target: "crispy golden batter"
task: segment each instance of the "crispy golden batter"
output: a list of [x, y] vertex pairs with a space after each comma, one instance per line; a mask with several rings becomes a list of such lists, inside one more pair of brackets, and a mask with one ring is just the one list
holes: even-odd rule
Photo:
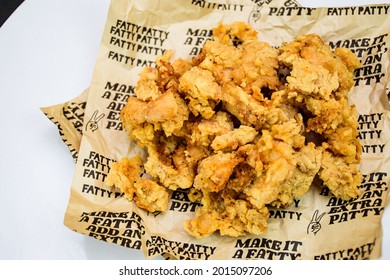
[[198, 167], [197, 174], [194, 180], [194, 188], [201, 190], [205, 190], [214, 192], [218, 192], [223, 189], [224, 189], [228, 181], [231, 176], [236, 165], [240, 163], [242, 159], [237, 157], [234, 153], [224, 153], [220, 152], [212, 155], [208, 157], [201, 161]]
[[254, 128], [248, 126], [242, 125], [238, 128], [221, 135], [215, 137], [211, 144], [211, 148], [215, 151], [221, 150], [225, 151], [229, 151], [236, 150], [238, 147], [246, 144], [252, 142], [258, 133]]
[[166, 211], [168, 208], [168, 193], [166, 189], [158, 184], [154, 181], [147, 179], [140, 179], [135, 184], [136, 195], [134, 199], [137, 206], [146, 210], [150, 212], [162, 211]]
[[180, 85], [179, 89], [183, 92], [186, 92], [186, 99], [189, 99], [188, 106], [192, 113], [197, 117], [199, 113], [204, 119], [210, 119], [214, 114], [214, 109], [217, 100], [218, 100], [222, 93], [220, 86], [216, 83], [214, 78], [211, 72], [207, 70], [195, 66], [188, 70], [182, 75], [179, 80]]
[[246, 92], [245, 90], [238, 86], [230, 84], [226, 84], [224, 88], [225, 93], [222, 97], [223, 104], [225, 109], [239, 120], [241, 124], [249, 126], [253, 126], [257, 131], [266, 126], [274, 124], [278, 120], [279, 109], [272, 110], [272, 107], [266, 105], [259, 101], [252, 95]]
[[[333, 94], [346, 97], [350, 88], [353, 86], [353, 70], [359, 67], [360, 63], [357, 57], [350, 50], [343, 48], [338, 48], [333, 52], [328, 45], [327, 46], [317, 34], [310, 34], [308, 35], [302, 35], [296, 38], [293, 42], [285, 44], [279, 48], [280, 53], [279, 58], [280, 61], [291, 67], [298, 60], [301, 64], [303, 60], [313, 66], [317, 66], [321, 71], [326, 70], [334, 77], [335, 74], [339, 85], [338, 90]], [[305, 72], [298, 74], [301, 75], [305, 75], [309, 73]]]
[[339, 156], [336, 156], [330, 152], [325, 150], [322, 157], [322, 162], [321, 169], [319, 173], [319, 177], [323, 180], [324, 184], [329, 188], [334, 195], [343, 199], [344, 200], [348, 200], [352, 198], [355, 198], [360, 195], [360, 191], [357, 187], [360, 183], [362, 179], [362, 176], [355, 164], [350, 164], [345, 161], [343, 157]]
[[260, 209], [266, 205], [271, 203], [278, 198], [277, 197], [284, 183], [292, 174], [295, 164], [293, 157], [293, 149], [288, 143], [275, 139], [268, 130], [264, 130], [261, 138], [256, 143], [252, 150], [249, 152], [247, 162], [255, 168], [256, 172], [256, 177], [251, 186], [250, 186], [243, 191], [248, 196], [248, 200], [257, 208]]
[[184, 229], [195, 238], [203, 238], [217, 231], [222, 235], [237, 236], [248, 234], [260, 234], [267, 231], [268, 207], [285, 207], [306, 193], [316, 178], [322, 180], [335, 196], [345, 199], [356, 198], [360, 193], [358, 188], [361, 178], [357, 165], [360, 161], [361, 147], [357, 137], [357, 121], [355, 108], [348, 105], [348, 93], [353, 84], [353, 70], [360, 66], [357, 57], [347, 49], [340, 48], [333, 51], [315, 34], [303, 35], [277, 48], [258, 40], [257, 32], [244, 22], [237, 22], [230, 25], [220, 25], [214, 29], [213, 40], [206, 42], [200, 54], [191, 60], [178, 59], [171, 62], [172, 51], [157, 59], [157, 68], [146, 68], [141, 72], [134, 97], [130, 97], [121, 114], [123, 127], [131, 139], [149, 152], [143, 168], [154, 180], [140, 178], [141, 163], [139, 158], [119, 162], [112, 165], [106, 184], [116, 186], [126, 193], [126, 197], [148, 211], [165, 211], [168, 207], [168, 190], [189, 189], [189, 200], [201, 203], [193, 219], [185, 222]]
[[265, 232], [267, 228], [267, 220], [269, 216], [269, 212], [267, 206], [260, 209], [254, 208], [248, 201], [240, 197], [238, 193], [230, 189], [225, 189], [219, 193], [204, 191], [201, 202], [203, 206], [198, 210], [194, 219], [185, 222], [184, 227], [187, 231], [197, 238], [206, 237], [219, 229], [220, 235], [236, 236], [240, 236], [246, 233], [260, 234]]
[[136, 156], [131, 159], [127, 158], [123, 158], [118, 162], [113, 162], [110, 167], [110, 171], [106, 179], [106, 184], [110, 187], [114, 186], [120, 189], [125, 195], [128, 200], [133, 200], [135, 191], [134, 185], [135, 181], [140, 179], [140, 176], [142, 172], [142, 168], [143, 162], [141, 156]]
[[125, 129], [129, 132], [129, 136], [136, 141], [142, 146], [149, 146], [155, 139], [154, 135], [156, 131], [163, 131], [168, 136], [178, 133], [187, 119], [189, 112], [186, 103], [176, 94], [171, 91], [167, 91], [156, 99], [149, 102], [142, 101], [135, 97], [129, 97], [128, 102], [121, 112], [122, 121]]
[[158, 148], [149, 147], [148, 152], [149, 152], [149, 156], [145, 164], [145, 169], [148, 174], [158, 179], [161, 184], [167, 188], [173, 190], [180, 188], [185, 189], [190, 188], [193, 184], [196, 173], [196, 167], [199, 160], [206, 157], [205, 152], [200, 148], [192, 146], [187, 147], [181, 146], [174, 151], [164, 156]]
[[209, 119], [202, 119], [187, 125], [191, 131], [191, 133], [188, 138], [189, 143], [195, 144], [200, 146], [209, 147], [212, 142], [218, 136], [226, 134], [234, 129], [234, 125], [231, 119], [230, 115], [225, 112], [220, 111], [215, 114]]
[[117, 162], [111, 163], [110, 170], [105, 183], [109, 186], [114, 186], [120, 189], [124, 193], [126, 198], [130, 201], [134, 200], [137, 205], [138, 206], [151, 212], [160, 211], [166, 211], [168, 206], [168, 193], [165, 188], [159, 185], [155, 182], [148, 179], [142, 179], [140, 176], [142, 172], [142, 159], [139, 155], [132, 158], [124, 158]]
[[299, 150], [294, 152], [293, 155], [296, 164], [292, 174], [280, 187], [280, 191], [275, 200], [270, 204], [277, 207], [284, 207], [289, 206], [292, 202], [294, 198], [298, 198], [304, 195], [309, 189], [313, 181], [321, 166], [322, 154], [322, 148], [316, 148], [312, 142], [310, 142]]

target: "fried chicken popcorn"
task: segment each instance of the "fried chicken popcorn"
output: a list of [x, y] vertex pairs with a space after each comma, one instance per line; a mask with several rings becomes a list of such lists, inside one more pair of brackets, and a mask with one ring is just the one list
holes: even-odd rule
[[[239, 236], [246, 234], [263, 234], [267, 229], [268, 207], [285, 207], [307, 192], [315, 178], [319, 177], [335, 196], [345, 200], [356, 198], [360, 193], [358, 187], [362, 177], [358, 169], [362, 149], [357, 138], [357, 118], [355, 108], [348, 105], [348, 93], [353, 84], [353, 70], [360, 66], [357, 58], [349, 49], [340, 48], [333, 51], [315, 34], [297, 36], [295, 40], [276, 48], [258, 40], [257, 32], [241, 21], [228, 25], [221, 25], [214, 29], [213, 40], [206, 42], [200, 54], [191, 60], [178, 59], [171, 62], [171, 51], [157, 59], [157, 68], [145, 68], [141, 73], [135, 92], [121, 112], [123, 127], [133, 141], [147, 150], [148, 155], [145, 163], [140, 157], [126, 158], [112, 164], [106, 183], [121, 189], [129, 201], [134, 200], [137, 206], [151, 212], [168, 210], [168, 190], [188, 189], [189, 198], [201, 204], [192, 220], [185, 222], [184, 229], [195, 238], [203, 238], [217, 231], [222, 235]], [[154, 179], [145, 179], [141, 174], [143, 169]], [[282, 70], [288, 75], [285, 79], [280, 76]]]
[[128, 200], [134, 200], [137, 206], [151, 212], [160, 211], [166, 211], [168, 207], [168, 193], [166, 189], [150, 179], [144, 179], [141, 177], [143, 164], [140, 156], [136, 156], [130, 159], [124, 158], [117, 162], [112, 163], [110, 167], [110, 171], [106, 179], [106, 184], [109, 186], [115, 186], [120, 189]]

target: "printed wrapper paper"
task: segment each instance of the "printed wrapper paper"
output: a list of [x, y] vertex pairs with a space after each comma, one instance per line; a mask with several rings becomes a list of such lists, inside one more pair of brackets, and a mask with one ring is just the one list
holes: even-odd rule
[[[85, 112], [81, 143], [68, 207], [65, 218], [65, 225], [78, 232], [104, 241], [142, 250], [148, 258], [166, 253], [177, 259], [372, 259], [380, 257], [382, 240], [381, 219], [388, 200], [389, 168], [389, 106], [387, 94], [389, 87], [388, 71], [389, 67], [388, 5], [316, 9], [280, 6], [276, 7], [238, 4], [212, 5], [203, 1], [162, 1], [128, 1], [120, 0], [111, 3], [91, 86], [88, 90], [88, 100]], [[259, 39], [277, 47], [284, 41], [292, 41], [297, 34], [316, 33], [333, 47], [349, 47], [357, 54], [363, 65], [355, 73], [355, 85], [350, 94], [350, 102], [355, 105], [359, 114], [359, 137], [363, 146], [362, 162], [360, 168], [364, 176], [361, 187], [363, 194], [360, 198], [347, 202], [336, 199], [330, 194], [327, 188], [314, 183], [309, 192], [286, 209], [270, 209], [271, 214], [268, 232], [260, 236], [248, 235], [240, 238], [222, 237], [217, 233], [204, 239], [194, 239], [183, 230], [183, 222], [193, 217], [196, 205], [190, 202], [184, 191], [171, 192], [169, 209], [166, 213], [150, 214], [126, 200], [117, 189], [107, 187], [104, 182], [111, 162], [144, 152], [128, 139], [127, 135], [120, 127], [119, 112], [133, 92], [141, 69], [146, 66], [154, 66], [155, 58], [169, 48], [175, 51], [174, 58], [190, 58], [199, 52], [211, 29], [221, 23], [230, 23], [236, 21], [244, 21], [252, 25], [259, 33]]]
[[57, 127], [61, 138], [68, 148], [74, 161], [77, 161], [78, 155], [80, 148], [83, 127], [84, 125], [84, 117], [88, 96], [88, 89], [86, 89], [78, 96], [67, 102], [60, 104], [46, 107], [42, 107], [41, 110]]

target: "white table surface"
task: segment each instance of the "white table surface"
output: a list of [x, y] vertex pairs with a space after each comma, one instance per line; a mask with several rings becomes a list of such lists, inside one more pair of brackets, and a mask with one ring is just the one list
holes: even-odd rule
[[[59, 137], [57, 129], [43, 114], [39, 108], [65, 102], [78, 95], [90, 85], [94, 65], [109, 6], [110, 0], [30, 0], [24, 2], [4, 24], [0, 29], [0, 93], [1, 97], [0, 122], [1, 126], [0, 147], [0, 259], [57, 259], [144, 259], [142, 252], [99, 241], [71, 231], [62, 224], [69, 197], [70, 186], [73, 178], [74, 164], [69, 152]], [[301, 5], [314, 7], [321, 6], [343, 6], [367, 4], [390, 3], [389, 0], [378, 1], [362, 0], [331, 0], [326, 1], [300, 0]], [[386, 208], [383, 219], [384, 237], [382, 259], [390, 259], [390, 210]]]

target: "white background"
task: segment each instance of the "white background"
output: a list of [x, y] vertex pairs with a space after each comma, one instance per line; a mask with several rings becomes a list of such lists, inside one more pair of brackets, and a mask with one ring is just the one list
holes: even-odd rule
[[[143, 254], [139, 251], [123, 248], [117, 245], [105, 243], [73, 232], [62, 224], [69, 197], [70, 186], [73, 178], [74, 163], [68, 150], [59, 137], [57, 129], [44, 115], [39, 108], [65, 102], [77, 96], [90, 85], [94, 65], [109, 6], [109, 0], [30, 0], [23, 3], [0, 29], [0, 149], [0, 259], [6, 260], [53, 259], [144, 259]], [[301, 5], [314, 7], [321, 6], [341, 6], [383, 3], [390, 3], [389, 0], [378, 1], [362, 0], [330, 0], [326, 1], [300, 0]], [[384, 231], [383, 252], [383, 259], [390, 259], [390, 210], [386, 208], [383, 220]]]

